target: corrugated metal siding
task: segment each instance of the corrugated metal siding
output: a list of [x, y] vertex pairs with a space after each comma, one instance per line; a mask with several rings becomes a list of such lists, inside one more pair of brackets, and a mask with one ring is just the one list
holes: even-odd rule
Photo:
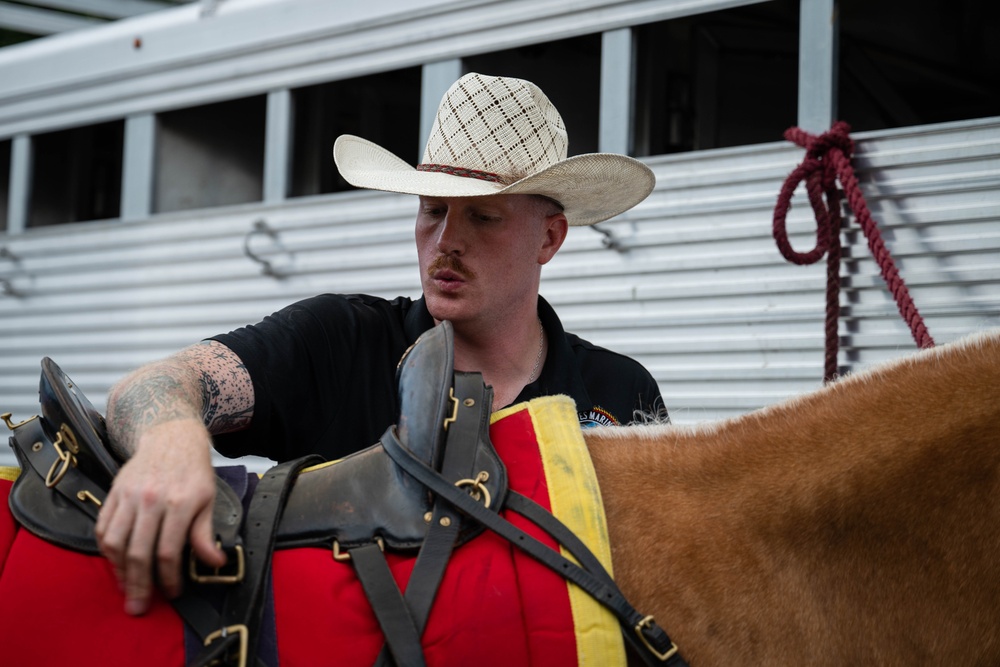
[[[415, 201], [404, 196], [357, 192], [291, 201], [279, 207], [247, 206], [158, 216], [140, 223], [88, 223], [33, 230], [1, 242], [17, 259], [0, 258], [0, 272], [24, 297], [0, 297], [0, 407], [21, 419], [37, 412], [38, 361], [52, 356], [102, 410], [108, 387], [129, 369], [212, 334], [255, 320], [292, 301], [325, 291], [415, 295], [419, 290], [412, 236]], [[588, 229], [573, 229], [562, 251], [544, 272], [542, 292], [560, 312], [568, 330], [638, 358], [655, 374], [676, 422], [729, 417], [819, 386], [823, 367], [824, 267], [797, 267], [783, 261], [771, 238], [771, 213], [781, 181], [802, 157], [802, 151], [785, 143], [649, 159], [659, 182], [653, 195], [636, 209], [605, 225], [619, 249], [606, 248], [600, 235]], [[940, 344], [1000, 321], [1000, 118], [858, 135], [858, 175], [889, 247], [932, 334]], [[914, 346], [855, 225], [847, 234], [841, 364], [853, 368], [912, 351]], [[277, 232], [277, 241], [255, 235], [251, 248], [290, 276], [280, 279], [265, 276], [243, 253], [244, 239], [259, 219]], [[793, 243], [801, 251], [813, 247], [814, 222], [801, 194], [788, 220]], [[12, 462], [4, 451], [0, 463]]]

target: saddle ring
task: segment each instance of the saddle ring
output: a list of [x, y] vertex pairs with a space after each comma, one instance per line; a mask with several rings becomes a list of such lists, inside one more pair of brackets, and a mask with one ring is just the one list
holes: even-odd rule
[[489, 509], [491, 502], [491, 495], [487, 488], [483, 483], [490, 477], [487, 471], [481, 471], [475, 479], [463, 479], [455, 482], [455, 486], [460, 488], [467, 487], [471, 487], [469, 492], [471, 497], [476, 500], [480, 500], [481, 494], [484, 500], [484, 508]]

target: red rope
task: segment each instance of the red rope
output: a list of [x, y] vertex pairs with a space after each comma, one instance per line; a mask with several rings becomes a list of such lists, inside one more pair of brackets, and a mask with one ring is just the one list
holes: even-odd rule
[[[854, 146], [849, 134], [849, 124], [838, 120], [828, 132], [818, 136], [809, 134], [798, 128], [791, 128], [783, 134], [786, 139], [806, 149], [806, 157], [783, 183], [774, 211], [773, 234], [781, 254], [791, 262], [802, 265], [816, 263], [825, 253], [827, 260], [825, 383], [837, 375], [838, 335], [841, 247], [840, 234], [842, 219], [840, 211], [841, 195], [835, 182], [839, 179], [849, 204], [864, 232], [870, 249], [878, 264], [882, 275], [895, 299], [900, 313], [909, 326], [915, 341], [920, 348], [932, 347], [934, 343], [922, 319], [869, 211], [850, 162]], [[816, 247], [807, 253], [799, 253], [792, 248], [787, 235], [786, 218], [795, 189], [802, 180], [806, 185], [806, 191], [817, 220]]]

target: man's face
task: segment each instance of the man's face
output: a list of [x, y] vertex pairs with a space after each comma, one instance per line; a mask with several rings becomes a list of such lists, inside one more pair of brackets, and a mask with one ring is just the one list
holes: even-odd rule
[[421, 197], [415, 233], [423, 291], [429, 311], [435, 319], [498, 326], [518, 309], [535, 307], [541, 266], [549, 261], [561, 245], [566, 233], [566, 220], [552, 204], [528, 195], [495, 195], [479, 197]]

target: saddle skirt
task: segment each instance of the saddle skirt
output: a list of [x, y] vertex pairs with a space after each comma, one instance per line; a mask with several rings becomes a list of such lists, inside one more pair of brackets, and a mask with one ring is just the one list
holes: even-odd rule
[[[422, 639], [428, 665], [472, 664], [625, 665], [625, 654], [618, 620], [588, 595], [488, 531], [457, 547], [444, 575]], [[183, 666], [192, 656], [186, 655], [183, 623], [166, 600], [157, 597], [149, 614], [137, 618], [126, 616], [111, 566], [103, 558], [60, 547], [39, 538], [16, 524], [4, 501], [0, 519], [0, 663], [6, 665], [74, 664], [82, 667], [145, 664]], [[276, 550], [272, 564], [273, 631], [280, 665], [372, 665], [383, 643], [380, 629], [349, 563], [335, 561], [329, 549], [308, 546]], [[544, 397], [493, 414], [489, 433], [496, 450], [508, 468], [509, 487], [535, 500], [574, 530], [610, 571], [611, 557], [599, 488], [579, 427], [573, 402], [567, 397]], [[404, 590], [415, 559], [404, 553], [388, 553], [389, 566], [399, 586]], [[511, 521], [551, 547], [554, 541], [519, 515], [503, 510]], [[7, 469], [0, 476], [0, 495], [5, 499], [17, 469]]]

